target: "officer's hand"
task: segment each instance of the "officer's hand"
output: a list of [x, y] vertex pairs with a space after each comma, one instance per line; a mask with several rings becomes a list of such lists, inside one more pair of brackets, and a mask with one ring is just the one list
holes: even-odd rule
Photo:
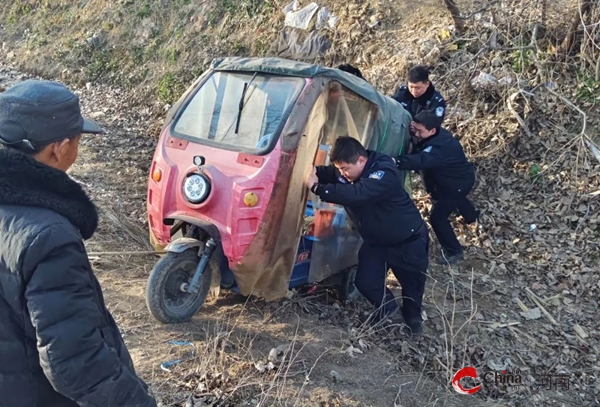
[[415, 128], [414, 130], [414, 126], [415, 122], [413, 121], [411, 121], [409, 127], [410, 133], [411, 131], [414, 135]]
[[308, 175], [305, 181], [305, 185], [310, 189], [314, 184], [318, 182], [318, 178], [316, 173], [316, 169], [317, 168], [313, 167], [312, 168]]

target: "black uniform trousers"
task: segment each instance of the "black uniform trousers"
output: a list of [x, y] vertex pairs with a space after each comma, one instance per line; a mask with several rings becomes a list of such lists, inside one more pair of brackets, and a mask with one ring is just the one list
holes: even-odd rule
[[474, 206], [467, 197], [472, 188], [472, 184], [466, 191], [463, 191], [459, 194], [451, 196], [438, 194], [432, 196], [433, 203], [430, 215], [430, 223], [446, 256], [451, 256], [459, 254], [463, 251], [449, 220], [449, 216], [456, 210], [462, 216], [467, 224], [477, 221], [478, 213]]
[[388, 268], [392, 270], [402, 288], [402, 315], [409, 326], [421, 322], [421, 310], [428, 265], [429, 236], [427, 228], [424, 223], [413, 239], [397, 246], [389, 247], [377, 246], [365, 241], [358, 253], [358, 266], [355, 281], [356, 287], [367, 300], [376, 307], [375, 320], [379, 321], [398, 309], [398, 305], [393, 294], [386, 286], [385, 281]]

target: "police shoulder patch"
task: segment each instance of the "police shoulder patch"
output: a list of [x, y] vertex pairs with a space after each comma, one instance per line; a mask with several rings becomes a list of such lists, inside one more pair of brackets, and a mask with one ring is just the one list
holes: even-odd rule
[[444, 108], [440, 106], [436, 108], [435, 111], [436, 116], [441, 117], [442, 117], [444, 113]]
[[382, 179], [385, 173], [385, 172], [380, 170], [372, 173], [368, 176], [368, 178], [380, 180]]
[[423, 151], [427, 153], [431, 152], [432, 148], [432, 146], [427, 146], [429, 147], [426, 147]]

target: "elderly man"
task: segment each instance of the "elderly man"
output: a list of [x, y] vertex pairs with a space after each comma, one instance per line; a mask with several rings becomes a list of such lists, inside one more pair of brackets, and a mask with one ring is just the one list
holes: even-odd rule
[[102, 133], [97, 125], [81, 116], [78, 97], [62, 85], [54, 82], [29, 80], [18, 84], [0, 94], [0, 399], [0, 407], [68, 407], [72, 406], [107, 407], [156, 407], [156, 402], [147, 394], [147, 385], [136, 375], [132, 361], [115, 322], [105, 306], [100, 286], [91, 269], [83, 241], [93, 235], [98, 223], [97, 209], [79, 185], [65, 173], [76, 160], [81, 133]]

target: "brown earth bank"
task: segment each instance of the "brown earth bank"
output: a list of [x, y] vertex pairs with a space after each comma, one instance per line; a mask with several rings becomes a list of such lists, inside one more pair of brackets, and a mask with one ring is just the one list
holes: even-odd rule
[[[0, 5], [0, 89], [34, 74], [63, 81], [79, 92], [85, 112], [107, 129], [107, 134], [83, 139], [80, 159], [70, 174], [85, 186], [101, 210], [101, 227], [87, 246], [108, 302], [134, 358], [137, 368], [163, 406], [209, 405], [404, 406], [451, 405], [595, 405], [599, 404], [598, 359], [598, 220], [599, 162], [592, 150], [598, 130], [597, 108], [599, 84], [593, 70], [597, 55], [585, 48], [585, 38], [596, 38], [593, 28], [586, 29], [577, 51], [562, 57], [555, 52], [568, 27], [572, 3], [550, 3], [545, 10], [523, 2], [501, 2], [467, 19], [465, 31], [458, 33], [442, 1], [408, 2], [321, 1], [340, 18], [335, 29], [327, 33], [332, 45], [325, 55], [311, 61], [331, 65], [349, 61], [360, 67], [367, 79], [389, 95], [404, 76], [406, 67], [419, 61], [432, 66], [435, 85], [447, 96], [449, 104], [447, 127], [459, 137], [479, 173], [474, 199], [484, 211], [482, 224], [475, 231], [456, 225], [467, 251], [467, 260], [455, 268], [431, 266], [424, 305], [427, 316], [422, 339], [411, 343], [399, 328], [376, 333], [362, 325], [366, 304], [341, 304], [325, 286], [312, 293], [270, 303], [225, 292], [205, 305], [190, 324], [162, 325], [149, 316], [144, 299], [145, 281], [157, 257], [110, 253], [148, 251], [145, 204], [148, 169], [166, 109], [214, 57], [230, 55], [275, 55], [273, 44], [283, 27], [283, 1], [120, 1], [90, 0], [78, 2], [50, 1], [8, 1]], [[455, 372], [463, 366], [475, 366], [479, 373], [520, 370], [524, 386], [517, 388], [491, 382], [471, 397], [456, 394], [449, 383]], [[272, 349], [281, 346], [287, 349], [274, 370], [261, 371]], [[487, 6], [485, 2], [457, 2], [464, 16]], [[568, 385], [546, 384], [543, 374], [568, 376]], [[430, 203], [419, 190], [414, 196], [426, 217]], [[159, 364], [179, 358], [187, 359], [166, 373]], [[172, 345], [171, 340], [189, 341], [192, 347]], [[390, 277], [389, 286], [400, 296], [400, 289]], [[543, 31], [534, 27], [544, 19]]]

